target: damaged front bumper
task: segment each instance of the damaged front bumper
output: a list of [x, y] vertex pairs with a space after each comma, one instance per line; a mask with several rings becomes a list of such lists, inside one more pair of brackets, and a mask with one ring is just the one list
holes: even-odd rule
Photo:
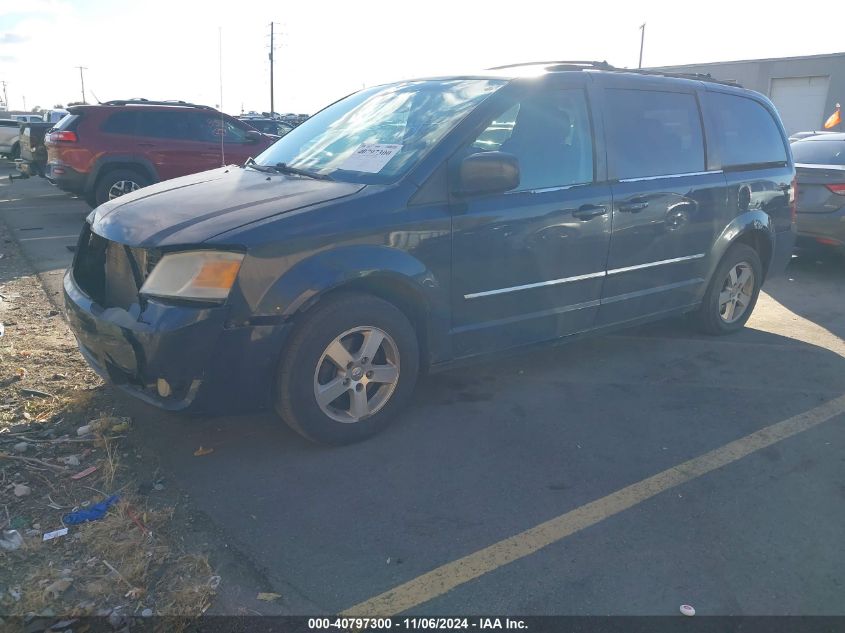
[[68, 321], [85, 359], [100, 376], [134, 396], [163, 409], [223, 412], [243, 411], [268, 406], [279, 353], [288, 329], [287, 323], [233, 326], [227, 322], [229, 307], [225, 305], [212, 307], [170, 304], [149, 299], [138, 313], [116, 307], [104, 308], [91, 299], [74, 281], [73, 271], [69, 269], [64, 278], [64, 297]]

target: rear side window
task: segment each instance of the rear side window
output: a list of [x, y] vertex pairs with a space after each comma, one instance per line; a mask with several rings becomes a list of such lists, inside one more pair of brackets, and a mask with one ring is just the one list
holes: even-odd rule
[[53, 130], [67, 130], [71, 131], [75, 130], [78, 124], [81, 119], [81, 115], [77, 114], [68, 114], [61, 119], [54, 127]]
[[13, 127], [17, 128], [20, 125], [18, 121], [0, 121], [0, 127]]
[[705, 170], [704, 144], [698, 106], [694, 94], [621, 89], [607, 89], [607, 111], [604, 116], [608, 129], [609, 160], [617, 178], [624, 179], [700, 172]]
[[721, 150], [721, 159], [723, 167], [732, 167], [772, 163], [785, 163], [787, 159], [786, 149], [780, 132], [771, 113], [762, 105], [753, 99], [722, 93], [709, 92], [704, 95], [705, 104], [716, 126], [716, 133]]
[[103, 124], [101, 130], [106, 133], [132, 135], [136, 133], [136, 112], [132, 111], [120, 111], [111, 115]]
[[845, 165], [845, 141], [837, 140], [807, 140], [793, 143], [791, 147], [794, 159], [796, 163], [828, 165]]
[[137, 131], [138, 135], [146, 137], [182, 140], [192, 140], [189, 116], [190, 112], [176, 111], [138, 111], [137, 116]]

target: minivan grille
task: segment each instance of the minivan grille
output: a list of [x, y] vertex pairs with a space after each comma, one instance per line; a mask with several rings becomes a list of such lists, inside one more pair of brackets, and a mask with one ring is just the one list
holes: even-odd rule
[[87, 224], [79, 240], [73, 271], [76, 283], [91, 299], [104, 308], [117, 307], [127, 309], [133, 304], [138, 302], [138, 293], [146, 278], [161, 256], [157, 251], [128, 246], [108, 240], [92, 232]]

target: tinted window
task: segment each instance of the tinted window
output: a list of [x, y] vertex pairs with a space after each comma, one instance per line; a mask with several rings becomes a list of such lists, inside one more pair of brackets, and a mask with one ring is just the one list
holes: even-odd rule
[[471, 145], [471, 152], [488, 151], [501, 151], [515, 155], [520, 165], [520, 190], [542, 189], [589, 182], [593, 181], [593, 153], [591, 127], [584, 92], [579, 89], [548, 92], [510, 106], [503, 112], [497, 115]]
[[691, 94], [619, 89], [609, 89], [605, 117], [608, 130], [609, 159], [617, 178], [623, 179], [700, 172], [705, 169], [704, 148], [699, 111], [695, 97]]
[[18, 121], [7, 121], [3, 120], [5, 121], [0, 121], [0, 127], [16, 127], [16, 129], [20, 125]]
[[111, 115], [103, 124], [101, 130], [106, 133], [131, 135], [136, 133], [136, 112], [132, 111], [120, 111]]
[[845, 141], [839, 140], [807, 140], [793, 143], [791, 147], [794, 159], [796, 163], [831, 165], [845, 165]]
[[246, 139], [246, 127], [241, 127], [228, 118], [222, 117], [218, 114], [214, 114], [205, 112], [196, 112], [192, 114], [193, 136], [196, 140], [219, 143], [222, 134], [225, 142], [238, 143], [243, 143]]
[[706, 93], [704, 98], [706, 106], [716, 125], [716, 133], [719, 139], [723, 166], [731, 166], [778, 162], [785, 162], [787, 158], [784, 142], [774, 119], [767, 109], [754, 100], [738, 96], [719, 93]]
[[68, 114], [61, 119], [53, 128], [55, 130], [75, 130], [82, 116], [78, 114]]
[[147, 137], [183, 140], [191, 140], [188, 112], [178, 111], [140, 111], [136, 113], [138, 135]]
[[252, 119], [244, 121], [247, 125], [259, 131], [267, 133], [276, 134], [276, 122], [269, 120], [260, 120]]

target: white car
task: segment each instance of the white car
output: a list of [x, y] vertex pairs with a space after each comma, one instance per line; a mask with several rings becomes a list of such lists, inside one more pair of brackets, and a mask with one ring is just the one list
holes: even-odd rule
[[56, 109], [42, 112], [43, 122], [57, 123], [65, 116], [69, 114], [68, 110], [64, 109]]
[[0, 154], [3, 154], [13, 159], [19, 157], [20, 153], [19, 135], [21, 122], [14, 119], [0, 119]]
[[43, 119], [41, 115], [33, 114], [23, 114], [19, 115], [13, 115], [12, 118], [20, 122], [43, 122]]

